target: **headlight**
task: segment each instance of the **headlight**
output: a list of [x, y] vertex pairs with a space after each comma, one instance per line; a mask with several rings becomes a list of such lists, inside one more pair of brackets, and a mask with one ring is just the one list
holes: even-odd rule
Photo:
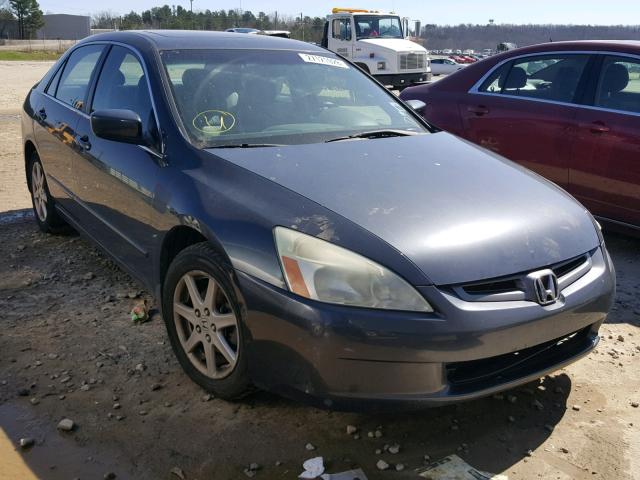
[[382, 309], [427, 312], [433, 312], [432, 307], [410, 284], [386, 268], [366, 258], [348, 250], [312, 236], [282, 227], [276, 227], [274, 231], [277, 249], [287, 285], [289, 290], [301, 296], [323, 302], [353, 306]]
[[601, 245], [604, 244], [605, 239], [604, 238], [601, 224], [599, 223], [591, 213], [587, 212], [591, 219], [593, 223], [595, 228]]

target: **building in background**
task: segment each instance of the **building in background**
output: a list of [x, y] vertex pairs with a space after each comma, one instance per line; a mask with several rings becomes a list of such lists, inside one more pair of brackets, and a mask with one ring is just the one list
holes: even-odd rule
[[44, 26], [37, 31], [37, 39], [54, 40], [58, 39], [65, 40], [78, 40], [86, 37], [90, 35], [90, 17], [86, 16], [63, 14], [43, 14]]

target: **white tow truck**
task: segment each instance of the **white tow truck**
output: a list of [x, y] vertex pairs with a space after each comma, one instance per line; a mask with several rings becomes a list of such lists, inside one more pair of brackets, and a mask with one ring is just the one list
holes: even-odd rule
[[348, 59], [372, 75], [383, 84], [398, 89], [431, 80], [430, 61], [425, 48], [408, 39], [408, 21], [393, 13], [347, 8], [334, 8], [325, 22], [322, 46]]

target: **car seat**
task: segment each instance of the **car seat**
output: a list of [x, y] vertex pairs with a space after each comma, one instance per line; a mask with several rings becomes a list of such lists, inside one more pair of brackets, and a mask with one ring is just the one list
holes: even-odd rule
[[521, 67], [513, 67], [510, 71], [506, 78], [501, 76], [498, 82], [498, 85], [502, 91], [509, 91], [508, 94], [519, 94], [520, 89], [521, 89], [527, 85], [527, 79], [528, 79], [526, 71]]
[[[600, 91], [600, 96], [598, 100], [598, 105], [605, 108], [629, 110], [629, 96], [621, 92], [629, 85], [629, 73], [627, 69], [624, 65], [617, 63], [613, 63], [607, 68], [601, 82]], [[631, 108], [632, 111], [639, 111], [640, 107], [636, 104], [635, 109]], [[636, 98], [636, 102], [639, 100]]]

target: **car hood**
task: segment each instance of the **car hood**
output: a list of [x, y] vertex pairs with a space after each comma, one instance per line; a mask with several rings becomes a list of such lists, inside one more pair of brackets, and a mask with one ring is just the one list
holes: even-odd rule
[[582, 254], [596, 247], [600, 243], [593, 222], [584, 208], [564, 191], [524, 168], [447, 133], [305, 145], [246, 149], [215, 149], [212, 153], [289, 189], [331, 210], [368, 230], [397, 249], [423, 271], [434, 284], [441, 285], [475, 281], [538, 269]]
[[360, 40], [358, 41], [368, 44], [376, 46], [376, 48], [382, 48], [397, 52], [425, 52], [425, 49], [421, 46], [411, 41], [403, 39], [383, 38], [369, 38]]

